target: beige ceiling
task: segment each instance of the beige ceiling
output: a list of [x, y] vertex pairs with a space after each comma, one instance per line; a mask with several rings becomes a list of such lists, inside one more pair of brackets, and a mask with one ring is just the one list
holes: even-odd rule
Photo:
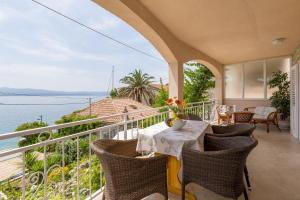
[[[226, 64], [263, 58], [291, 55], [296, 48], [300, 43], [300, 0], [140, 0], [141, 3], [171, 32], [180, 40], [196, 49], [205, 53], [220, 62]], [[282, 45], [276, 46], [272, 45], [272, 40], [281, 37], [288, 38]]]

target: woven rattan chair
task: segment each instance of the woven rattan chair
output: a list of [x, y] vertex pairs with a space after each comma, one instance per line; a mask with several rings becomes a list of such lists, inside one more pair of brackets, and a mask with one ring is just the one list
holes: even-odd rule
[[219, 125], [222, 119], [222, 123], [223, 122], [227, 124], [230, 123], [232, 116], [231, 112], [227, 112], [231, 110], [230, 106], [224, 105], [219, 105], [219, 107], [218, 105], [216, 109], [218, 116], [218, 123]]
[[270, 107], [258, 106], [260, 107], [249, 107], [244, 109], [245, 111], [249, 111], [251, 110], [255, 113], [253, 117], [253, 122], [254, 124], [261, 123], [266, 124], [267, 128], [267, 133], [269, 133], [269, 128], [270, 124], [271, 124], [275, 125], [281, 132], [278, 121], [278, 113], [276, 108]]
[[129, 140], [125, 141], [104, 139], [102, 140], [98, 140], [92, 143], [91, 147], [97, 155], [100, 161], [105, 178], [106, 181], [103, 199], [114, 200], [139, 200], [154, 193], [159, 193], [164, 195], [165, 199], [168, 199], [166, 168], [167, 160], [167, 156], [161, 155], [156, 157], [146, 158], [134, 158], [139, 155], [136, 151], [137, 140]]
[[[253, 132], [255, 129], [256, 128], [255, 125], [245, 123], [243, 124], [234, 124], [226, 126], [224, 126], [212, 125], [212, 129], [214, 133], [212, 136], [219, 137], [226, 137], [243, 136], [247, 136], [251, 137]], [[249, 177], [249, 173], [246, 165], [244, 171], [246, 181], [247, 183], [248, 189], [251, 190], [251, 185]]]
[[223, 125], [213, 125], [211, 126], [214, 134], [214, 136], [220, 137], [224, 137], [241, 136], [251, 136], [256, 127], [254, 125], [246, 123], [241, 123], [239, 124], [230, 124], [225, 126]]
[[202, 152], [183, 147], [182, 158], [183, 165], [182, 180], [182, 200], [185, 200], [185, 186], [192, 182], [197, 184], [218, 194], [228, 198], [236, 199], [243, 193], [246, 200], [248, 199], [246, 188], [243, 179], [243, 172], [248, 154], [257, 145], [257, 141], [254, 138], [242, 136], [236, 137], [226, 137], [222, 138], [205, 135], [204, 144], [205, 151]]
[[251, 112], [247, 112], [246, 111], [242, 112], [234, 112], [233, 115], [233, 119], [234, 123], [251, 123], [254, 115], [255, 114]]

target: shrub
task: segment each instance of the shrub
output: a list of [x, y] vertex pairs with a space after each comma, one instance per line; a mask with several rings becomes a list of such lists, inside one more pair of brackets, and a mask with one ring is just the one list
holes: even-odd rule
[[[85, 124], [69, 127], [60, 129], [56, 134], [58, 137], [70, 135], [72, 134], [81, 132], [97, 128], [102, 126], [105, 124], [102, 122], [94, 122], [92, 123]], [[73, 122], [83, 120], [94, 118], [96, 118], [96, 116], [95, 115], [89, 116], [83, 116], [76, 114], [78, 113], [73, 113], [70, 115], [66, 115], [64, 116], [59, 120], [54, 123], [59, 124], [60, 124]]]
[[277, 91], [273, 92], [271, 97], [270, 98], [271, 103], [273, 107], [274, 107], [282, 114], [281, 117], [283, 120], [290, 116], [290, 82], [288, 78], [288, 74], [281, 71], [276, 71], [278, 72], [273, 72], [271, 80], [268, 82], [269, 86], [269, 88], [277, 88]]
[[[44, 122], [33, 121], [35, 122], [30, 122], [24, 123], [20, 125], [16, 128], [16, 131], [20, 131], [37, 128], [44, 127], [48, 126], [48, 124]], [[23, 139], [19, 141], [18, 146], [21, 147], [37, 143], [38, 142], [39, 142], [39, 136], [38, 134], [35, 134], [31, 135], [23, 136]], [[40, 137], [42, 139], [46, 137], [49, 137], [49, 133], [43, 133], [42, 137]]]

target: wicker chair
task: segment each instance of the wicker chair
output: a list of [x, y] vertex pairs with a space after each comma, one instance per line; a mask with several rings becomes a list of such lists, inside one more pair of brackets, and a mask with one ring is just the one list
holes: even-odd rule
[[252, 110], [255, 113], [253, 117], [253, 122], [254, 124], [261, 123], [266, 124], [267, 129], [267, 133], [269, 133], [269, 128], [270, 124], [276, 125], [275, 126], [279, 129], [277, 130], [281, 131], [278, 121], [278, 113], [276, 109], [277, 108], [269, 107], [260, 106], [258, 107], [248, 107], [243, 110], [248, 111]]
[[212, 135], [219, 137], [223, 137], [242, 136], [251, 136], [256, 127], [254, 125], [247, 123], [241, 123], [239, 124], [230, 124], [225, 126], [221, 125], [213, 125], [211, 126], [214, 134]]
[[234, 112], [233, 115], [233, 119], [234, 123], [251, 123], [254, 115], [254, 113], [250, 112]]
[[[212, 129], [214, 133], [212, 136], [219, 137], [227, 137], [242, 136], [246, 136], [251, 137], [253, 132], [255, 129], [256, 128], [255, 125], [244, 123], [246, 124], [236, 124], [225, 126], [220, 126], [214, 125], [213, 124]], [[251, 190], [251, 185], [249, 177], [249, 173], [246, 164], [245, 167], [244, 172], [247, 185], [249, 190]]]
[[125, 141], [104, 139], [102, 140], [98, 140], [92, 143], [91, 147], [95, 152], [100, 160], [106, 181], [103, 199], [114, 200], [139, 200], [154, 193], [159, 193], [164, 195], [165, 199], [168, 199], [166, 168], [167, 160], [167, 156], [161, 155], [156, 157], [146, 158], [134, 158], [139, 155], [136, 151], [137, 140], [129, 140]]
[[222, 196], [234, 199], [236, 199], [243, 193], [246, 200], [248, 199], [246, 188], [243, 181], [243, 172], [248, 154], [257, 145], [257, 141], [254, 138], [241, 136], [237, 137], [232, 137], [220, 138], [207, 135], [205, 136], [204, 145], [205, 151], [203, 152], [190, 149], [184, 147], [182, 154], [183, 169], [182, 176], [182, 200], [185, 200], [185, 186], [190, 183], [193, 182]]
[[231, 107], [226, 105], [219, 105], [219, 107], [218, 105], [216, 109], [218, 116], [218, 124], [220, 124], [221, 120], [223, 121], [221, 122], [230, 123], [232, 116], [228, 111], [231, 110]]

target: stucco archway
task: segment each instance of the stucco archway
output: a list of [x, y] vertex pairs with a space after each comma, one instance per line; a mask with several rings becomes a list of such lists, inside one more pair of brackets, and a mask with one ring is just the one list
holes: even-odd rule
[[111, 0], [94, 0], [94, 2], [117, 16], [126, 22], [145, 37], [145, 38], [149, 40], [165, 59], [169, 65], [169, 96], [176, 96], [181, 99], [183, 98], [183, 66], [186, 61], [193, 60], [189, 58], [196, 58], [200, 60], [208, 66], [218, 79], [218, 84], [221, 88], [219, 94], [218, 100], [222, 102], [222, 64], [204, 53], [188, 45], [177, 38], [143, 5], [140, 1], [124, 0], [113, 1]]
[[223, 68], [219, 66], [215, 66], [209, 62], [205, 60], [201, 59], [191, 59], [185, 62], [185, 63], [189, 62], [193, 62], [200, 63], [207, 67], [213, 74], [215, 78], [215, 84], [214, 93], [214, 97], [217, 102], [218, 103], [222, 104], [223, 92], [223, 72], [222, 70]]

